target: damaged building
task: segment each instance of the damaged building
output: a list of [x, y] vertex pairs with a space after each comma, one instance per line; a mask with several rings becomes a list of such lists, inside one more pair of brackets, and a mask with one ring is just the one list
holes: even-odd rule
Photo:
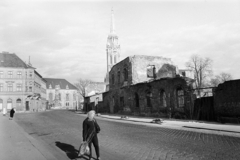
[[179, 76], [177, 67], [172, 63], [171, 59], [162, 57], [152, 56], [135, 55], [128, 57], [116, 64], [112, 67], [109, 73], [109, 91], [104, 93], [103, 94], [103, 101], [99, 107], [99, 111], [105, 112], [116, 113], [129, 113], [137, 115], [144, 115], [149, 116], [153, 115], [160, 116], [180, 116], [179, 118], [189, 117], [191, 112], [192, 104], [192, 94], [191, 90], [193, 79]]

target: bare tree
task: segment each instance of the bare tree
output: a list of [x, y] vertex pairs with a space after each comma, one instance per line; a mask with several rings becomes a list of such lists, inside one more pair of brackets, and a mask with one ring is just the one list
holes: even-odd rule
[[220, 83], [224, 83], [226, 81], [232, 80], [232, 75], [228, 73], [223, 72], [221, 73], [220, 74], [215, 76], [215, 78], [213, 78], [210, 80], [210, 84], [215, 87], [217, 87]]
[[74, 85], [77, 87], [80, 94], [83, 98], [86, 97], [87, 91], [86, 93], [86, 88], [90, 85], [92, 81], [88, 79], [82, 79], [80, 77]]
[[209, 76], [212, 74], [212, 60], [209, 58], [203, 58], [198, 55], [192, 55], [189, 61], [186, 63], [186, 67], [189, 69], [194, 71], [194, 73], [196, 81], [195, 80], [196, 85], [196, 89], [198, 89], [204, 87], [204, 83], [205, 84], [208, 77]]
[[84, 99], [87, 95], [87, 88], [91, 83], [92, 81], [88, 79], [82, 79], [80, 77], [74, 85], [78, 88], [78, 90], [83, 99], [84, 101]]

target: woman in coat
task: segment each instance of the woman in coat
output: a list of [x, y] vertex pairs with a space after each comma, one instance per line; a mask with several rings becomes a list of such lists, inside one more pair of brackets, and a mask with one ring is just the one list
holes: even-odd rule
[[90, 151], [89, 160], [92, 158], [92, 151], [91, 147], [92, 143], [93, 143], [97, 157], [97, 160], [100, 160], [99, 146], [97, 134], [98, 133], [100, 132], [100, 128], [95, 118], [94, 119], [95, 113], [95, 112], [96, 111], [92, 110], [88, 112], [88, 116], [83, 122], [83, 141], [89, 141], [89, 145]]

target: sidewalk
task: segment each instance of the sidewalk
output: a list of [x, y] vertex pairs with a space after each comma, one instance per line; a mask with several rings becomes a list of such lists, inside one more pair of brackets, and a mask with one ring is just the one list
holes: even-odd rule
[[234, 124], [223, 124], [211, 122], [202, 122], [194, 120], [185, 120], [169, 119], [165, 119], [159, 118], [161, 119], [161, 123], [157, 124], [156, 122], [155, 125], [152, 121], [157, 118], [134, 117], [128, 116], [126, 117], [128, 118], [121, 118], [121, 116], [119, 115], [110, 115], [105, 114], [97, 116], [100, 117], [108, 119], [120, 120], [125, 121], [142, 123], [147, 124], [149, 124], [160, 127], [175, 129], [179, 129], [183, 130], [199, 132], [206, 133], [224, 135], [229, 136], [240, 137], [240, 125]]
[[1, 150], [0, 151], [0, 159], [3, 160], [57, 160], [47, 149], [48, 147], [44, 144], [38, 141], [29, 135], [19, 126], [18, 126], [14, 120], [9, 120], [9, 116], [3, 116], [1, 113], [0, 118], [0, 142], [1, 140], [0, 146]]

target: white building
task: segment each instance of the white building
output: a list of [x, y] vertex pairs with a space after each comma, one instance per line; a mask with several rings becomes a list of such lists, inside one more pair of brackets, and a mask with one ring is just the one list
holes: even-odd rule
[[66, 80], [64, 79], [47, 78], [43, 78], [45, 79], [47, 83], [47, 87], [46, 91], [47, 95], [48, 105], [52, 108], [70, 109], [74, 109], [79, 108], [78, 105], [79, 105], [78, 102], [79, 96], [78, 89], [73, 85]]
[[[47, 94], [40, 90], [46, 87], [46, 83], [42, 78], [40, 74], [36, 72], [34, 67], [31, 66], [30, 61], [28, 65], [23, 61], [14, 53], [2, 52], [4, 53], [0, 53], [0, 112], [4, 107], [8, 110], [14, 107], [17, 111], [21, 111], [36, 110], [46, 109], [45, 101], [40, 97], [43, 97]], [[37, 102], [38, 106], [33, 105]]]

